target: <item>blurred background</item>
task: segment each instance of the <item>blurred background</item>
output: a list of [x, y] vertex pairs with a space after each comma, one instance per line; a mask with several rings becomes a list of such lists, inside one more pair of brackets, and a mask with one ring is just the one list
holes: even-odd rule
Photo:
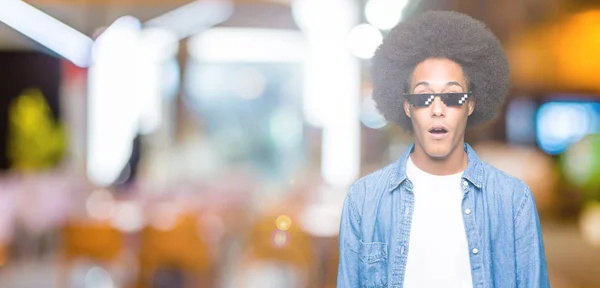
[[600, 287], [600, 77], [600, 3], [593, 0], [327, 0], [28, 0], [1, 0], [0, 9], [0, 287], [84, 287], [89, 288], [172, 287], [335, 287], [338, 260], [337, 237], [342, 202], [351, 183], [397, 159], [412, 142], [411, 136], [381, 118], [371, 101], [370, 58], [390, 28], [403, 19], [430, 9], [457, 10], [487, 23], [505, 45], [512, 71], [512, 87], [508, 101], [497, 121], [467, 132], [467, 138], [483, 160], [526, 182], [534, 192], [541, 218], [552, 287]]

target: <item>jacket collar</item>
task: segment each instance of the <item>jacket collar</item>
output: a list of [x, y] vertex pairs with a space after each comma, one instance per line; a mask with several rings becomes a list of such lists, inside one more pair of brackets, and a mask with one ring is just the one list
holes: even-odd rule
[[[464, 145], [464, 149], [467, 153], [468, 159], [468, 164], [462, 176], [463, 179], [468, 181], [478, 188], [481, 188], [483, 183], [483, 163], [469, 144], [465, 143]], [[392, 165], [394, 170], [390, 184], [390, 189], [393, 190], [407, 180], [406, 169], [408, 158], [414, 149], [415, 143], [413, 142], [406, 150], [402, 156]]]

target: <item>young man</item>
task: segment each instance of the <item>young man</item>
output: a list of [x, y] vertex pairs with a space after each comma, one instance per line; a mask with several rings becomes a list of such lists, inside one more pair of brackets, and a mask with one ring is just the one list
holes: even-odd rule
[[373, 96], [378, 108], [387, 119], [414, 133], [415, 142], [398, 161], [359, 180], [352, 185], [344, 202], [339, 238], [340, 258], [337, 287], [462, 287], [549, 287], [543, 241], [535, 202], [527, 185], [481, 161], [471, 147], [464, 142], [465, 129], [493, 118], [504, 101], [509, 87], [509, 65], [500, 42], [484, 24], [465, 15], [453, 12], [426, 12], [395, 26], [373, 57]]

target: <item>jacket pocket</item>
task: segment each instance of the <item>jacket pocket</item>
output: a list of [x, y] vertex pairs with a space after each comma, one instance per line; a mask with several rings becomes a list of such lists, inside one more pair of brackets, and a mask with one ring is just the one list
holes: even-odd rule
[[360, 259], [362, 287], [367, 288], [372, 288], [385, 287], [387, 284], [387, 270], [388, 261], [387, 244], [382, 242], [365, 243], [361, 242], [359, 254]]

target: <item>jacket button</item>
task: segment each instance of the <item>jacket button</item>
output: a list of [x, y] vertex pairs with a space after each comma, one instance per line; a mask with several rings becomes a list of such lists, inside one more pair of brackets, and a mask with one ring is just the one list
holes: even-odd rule
[[473, 254], [478, 254], [478, 249], [476, 248], [475, 247], [472, 251]]
[[466, 209], [465, 212], [465, 214], [470, 215], [471, 214], [471, 210], [470, 209]]

